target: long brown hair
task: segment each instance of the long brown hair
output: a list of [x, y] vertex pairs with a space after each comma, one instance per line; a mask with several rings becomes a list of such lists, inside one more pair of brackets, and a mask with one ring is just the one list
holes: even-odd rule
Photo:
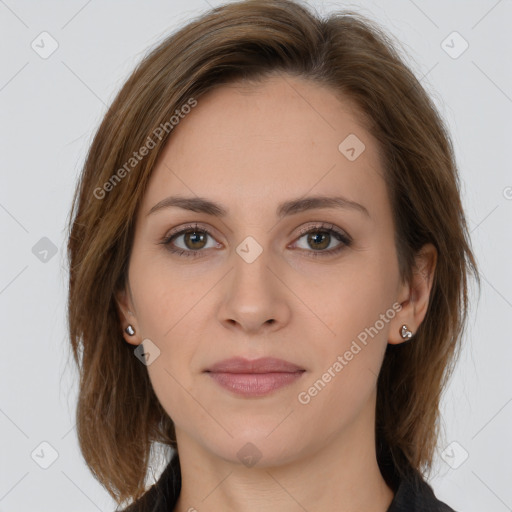
[[[137, 499], [143, 494], [154, 442], [177, 448], [173, 423], [161, 406], [153, 390], [145, 367], [134, 357], [133, 346], [124, 342], [114, 294], [125, 286], [137, 211], [156, 161], [172, 131], [168, 122], [208, 91], [239, 79], [257, 81], [276, 73], [299, 76], [328, 87], [354, 102], [379, 144], [396, 227], [396, 246], [402, 279], [412, 280], [415, 254], [425, 243], [433, 243], [439, 254], [427, 313], [411, 344], [388, 345], [377, 386], [376, 436], [378, 460], [390, 456], [401, 473], [412, 467], [424, 472], [430, 470], [439, 432], [439, 400], [458, 354], [468, 312], [468, 279], [470, 271], [479, 280], [460, 197], [460, 186], [452, 145], [443, 122], [423, 87], [404, 63], [393, 42], [375, 23], [356, 13], [343, 11], [322, 17], [296, 0], [247, 0], [216, 7], [173, 34], [146, 55], [123, 86], [104, 117], [90, 147], [73, 200], [69, 223], [69, 287], [68, 318], [71, 347], [80, 375], [76, 421], [80, 448], [92, 473], [118, 503]], [[134, 150], [150, 146], [148, 136], [153, 143], [144, 158], [134, 160]]]

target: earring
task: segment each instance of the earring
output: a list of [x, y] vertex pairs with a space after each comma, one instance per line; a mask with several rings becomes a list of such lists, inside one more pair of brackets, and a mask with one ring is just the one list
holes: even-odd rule
[[413, 335], [413, 334], [408, 328], [406, 325], [402, 325], [401, 330], [400, 332], [403, 339], [411, 338]]
[[133, 336], [135, 333], [135, 331], [132, 325], [128, 325], [128, 326], [125, 330], [125, 331], [128, 335]]

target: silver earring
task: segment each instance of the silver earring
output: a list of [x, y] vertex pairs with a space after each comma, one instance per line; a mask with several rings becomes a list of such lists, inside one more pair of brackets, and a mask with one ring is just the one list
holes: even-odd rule
[[135, 331], [132, 325], [128, 325], [128, 326], [125, 330], [125, 331], [128, 335], [133, 336], [135, 333]]
[[401, 330], [401, 332], [400, 332], [403, 339], [407, 339], [412, 337], [413, 335], [413, 334], [408, 328], [406, 325], [402, 325]]

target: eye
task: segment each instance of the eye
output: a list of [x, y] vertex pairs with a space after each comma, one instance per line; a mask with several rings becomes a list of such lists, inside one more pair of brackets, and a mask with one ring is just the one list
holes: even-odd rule
[[[306, 247], [298, 247], [302, 250], [306, 251], [310, 257], [327, 256], [331, 256], [338, 253], [346, 247], [350, 246], [352, 242], [351, 238], [332, 224], [321, 223], [320, 225], [308, 226], [300, 230], [300, 236], [297, 240], [305, 239]], [[208, 229], [195, 224], [187, 226], [167, 236], [159, 243], [165, 245], [170, 252], [180, 256], [191, 257], [200, 257], [204, 249], [219, 247], [221, 244], [213, 242], [208, 246], [208, 238], [214, 238]], [[335, 241], [340, 242], [333, 248], [326, 250]], [[181, 246], [176, 241], [181, 239]], [[306, 246], [312, 247], [312, 250]]]
[[[298, 240], [305, 238], [306, 247], [300, 247], [308, 252], [310, 256], [314, 257], [325, 256], [331, 256], [338, 253], [346, 247], [350, 246], [352, 242], [349, 236], [337, 228], [335, 228], [333, 224], [326, 224], [322, 223], [321, 225], [311, 226], [301, 229], [300, 233], [301, 235]], [[336, 239], [339, 243], [335, 247], [325, 251]], [[309, 250], [308, 247], [313, 247], [313, 250]]]
[[[160, 243], [166, 246], [169, 251], [180, 256], [193, 257], [198, 257], [200, 252], [204, 249], [215, 247], [220, 244], [214, 243], [209, 248], [206, 244], [207, 238], [213, 238], [209, 230], [196, 224], [184, 228], [165, 237]], [[180, 240], [178, 239], [183, 238], [182, 242], [183, 246], [175, 245], [175, 240]]]

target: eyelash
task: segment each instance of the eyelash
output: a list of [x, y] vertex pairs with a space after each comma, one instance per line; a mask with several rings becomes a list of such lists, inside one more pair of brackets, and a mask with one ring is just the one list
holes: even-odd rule
[[[346, 234], [341, 231], [334, 229], [334, 225], [329, 223], [321, 223], [320, 225], [310, 226], [301, 229], [297, 240], [310, 233], [326, 233], [334, 236], [338, 241], [343, 242], [333, 249], [316, 251], [310, 250], [305, 251], [311, 254], [309, 256], [314, 258], [331, 256], [337, 254], [345, 248], [352, 244], [352, 240]], [[209, 237], [214, 238], [212, 234], [206, 227], [202, 227], [196, 224], [183, 227], [180, 231], [174, 232], [167, 236], [159, 243], [165, 246], [170, 252], [180, 256], [191, 257], [200, 257], [199, 254], [205, 250], [186, 250], [173, 248], [171, 244], [172, 240], [188, 232], [193, 232], [205, 234]]]

